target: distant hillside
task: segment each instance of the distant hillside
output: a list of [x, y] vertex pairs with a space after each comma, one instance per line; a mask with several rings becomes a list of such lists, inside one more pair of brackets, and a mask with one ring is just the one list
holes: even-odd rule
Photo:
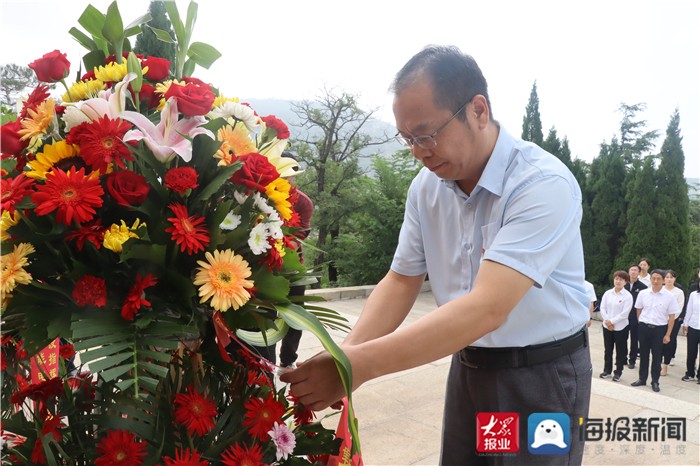
[[[299, 119], [296, 114], [292, 111], [292, 105], [294, 101], [278, 99], [254, 99], [241, 99], [242, 101], [247, 102], [261, 115], [274, 115], [284, 121], [289, 126], [291, 133], [291, 137], [293, 140], [295, 127], [299, 124]], [[385, 121], [375, 118], [371, 118], [363, 127], [363, 132], [374, 139], [383, 139], [385, 135], [392, 136], [396, 133], [396, 129], [394, 125]], [[404, 148], [401, 144], [394, 140], [387, 143], [369, 148], [363, 152], [363, 157], [360, 162], [362, 168], [367, 169], [371, 166], [371, 160], [369, 156], [377, 153], [381, 156], [387, 156], [395, 152]]]

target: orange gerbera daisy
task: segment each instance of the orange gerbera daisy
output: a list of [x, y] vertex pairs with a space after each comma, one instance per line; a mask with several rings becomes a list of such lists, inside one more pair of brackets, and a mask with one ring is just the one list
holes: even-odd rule
[[223, 143], [214, 156], [222, 160], [219, 163], [220, 166], [231, 165], [237, 156], [244, 155], [253, 152], [257, 152], [255, 144], [251, 139], [246, 126], [242, 124], [239, 124], [234, 127], [228, 125], [218, 130], [217, 135], [217, 139]]
[[245, 304], [251, 296], [248, 290], [254, 286], [253, 281], [247, 279], [252, 273], [248, 263], [242, 256], [234, 254], [233, 249], [227, 249], [223, 251], [215, 250], [213, 254], [207, 251], [205, 255], [207, 261], [197, 261], [200, 266], [194, 280], [194, 285], [200, 286], [199, 290], [200, 302], [203, 303], [211, 299], [210, 305], [216, 310], [224, 312], [232, 308], [236, 310]]
[[0, 299], [3, 304], [19, 283], [25, 285], [32, 281], [31, 275], [23, 268], [29, 264], [27, 256], [35, 252], [35, 248], [29, 243], [21, 243], [14, 246], [13, 251], [1, 256], [0, 259]]
[[28, 117], [22, 120], [21, 124], [22, 128], [18, 133], [23, 136], [19, 139], [23, 141], [30, 138], [30, 146], [34, 146], [38, 141], [39, 137], [46, 134], [54, 118], [55, 112], [55, 103], [54, 99], [50, 98], [38, 104], [35, 108], [27, 109]]

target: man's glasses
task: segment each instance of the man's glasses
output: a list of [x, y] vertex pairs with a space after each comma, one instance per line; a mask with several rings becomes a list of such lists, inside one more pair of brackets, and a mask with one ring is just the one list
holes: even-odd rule
[[416, 146], [428, 150], [435, 148], [437, 144], [436, 136], [461, 112], [462, 112], [471, 101], [470, 99], [463, 105], [442, 125], [430, 135], [423, 136], [409, 137], [404, 136], [397, 132], [395, 139], [407, 147], [412, 149]]

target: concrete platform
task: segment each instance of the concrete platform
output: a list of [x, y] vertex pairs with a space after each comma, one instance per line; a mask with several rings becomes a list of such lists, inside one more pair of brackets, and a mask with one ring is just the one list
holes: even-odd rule
[[[623, 416], [634, 418], [658, 418], [681, 417], [686, 419], [686, 441], [628, 442], [587, 442], [583, 464], [587, 466], [610, 465], [700, 465], [700, 384], [680, 381], [685, 372], [686, 340], [680, 336], [675, 366], [669, 367], [668, 375], [660, 379], [661, 392], [655, 394], [649, 386], [636, 388], [628, 385], [637, 378], [638, 370], [625, 369], [620, 382], [598, 378], [603, 366], [603, 341], [600, 323], [594, 323], [590, 328], [591, 350], [593, 366], [592, 396], [589, 418], [614, 419]], [[353, 395], [360, 427], [364, 464], [368, 466], [381, 465], [438, 465], [445, 384], [450, 358], [445, 358], [430, 364], [374, 380], [360, 387]], [[351, 299], [332, 300], [322, 304], [341, 313], [352, 323], [356, 322], [368, 294], [365, 290]], [[433, 310], [435, 306], [431, 292], [423, 292], [408, 318], [408, 323]], [[323, 349], [312, 334], [305, 332], [300, 345], [300, 360], [307, 359]], [[337, 416], [323, 422], [330, 427], [337, 427]], [[332, 336], [340, 343], [344, 337], [342, 333], [333, 331]], [[347, 290], [344, 296], [353, 296], [353, 291]]]

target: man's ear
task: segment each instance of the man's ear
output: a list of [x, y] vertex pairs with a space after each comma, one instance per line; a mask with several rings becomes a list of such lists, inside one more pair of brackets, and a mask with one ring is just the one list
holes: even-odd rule
[[481, 128], [485, 127], [488, 123], [490, 119], [490, 110], [487, 103], [486, 99], [483, 95], [479, 94], [472, 99], [471, 104], [471, 112], [474, 118], [478, 123], [479, 127]]

